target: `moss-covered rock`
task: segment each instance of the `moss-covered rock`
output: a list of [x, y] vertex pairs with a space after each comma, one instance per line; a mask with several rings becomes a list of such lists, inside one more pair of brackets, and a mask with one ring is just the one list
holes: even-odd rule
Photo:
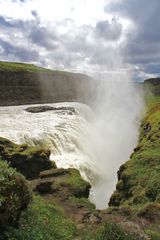
[[31, 182], [31, 184], [34, 190], [41, 194], [50, 194], [58, 196], [62, 198], [68, 198], [71, 196], [80, 197], [78, 198], [84, 197], [88, 198], [89, 196], [89, 191], [91, 187], [89, 183], [82, 179], [78, 170], [70, 168], [71, 169], [53, 169], [46, 171], [41, 172], [40, 174], [40, 178], [35, 180]]
[[12, 168], [7, 164], [7, 162], [0, 160], [0, 230], [3, 230], [10, 225], [15, 223], [20, 215], [21, 211], [25, 209], [28, 205], [30, 201], [31, 197], [31, 193], [29, 189], [28, 185], [25, 179], [22, 175], [18, 173]]
[[49, 160], [50, 152], [51, 151], [40, 148], [34, 147], [30, 147], [25, 144], [19, 145], [12, 142], [4, 138], [0, 138], [0, 157], [5, 160], [9, 162], [12, 167], [17, 169], [20, 172], [28, 179], [33, 179], [39, 176], [39, 174], [41, 171], [49, 169], [53, 167], [53, 163]]

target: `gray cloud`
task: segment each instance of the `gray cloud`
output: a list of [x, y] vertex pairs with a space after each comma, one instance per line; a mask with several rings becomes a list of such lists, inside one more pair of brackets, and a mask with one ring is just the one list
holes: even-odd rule
[[52, 32], [47, 29], [46, 27], [37, 26], [32, 28], [31, 27], [30, 32], [28, 36], [31, 41], [36, 44], [42, 47], [44, 47], [49, 50], [52, 50], [58, 47], [58, 41], [57, 41], [58, 39], [55, 32], [53, 30]]
[[117, 15], [115, 16], [120, 16], [131, 19], [135, 26], [135, 29], [131, 29], [127, 37], [126, 45], [121, 48], [121, 52], [123, 56], [125, 61], [142, 67], [146, 71], [151, 72], [151, 73], [156, 71], [159, 73], [157, 66], [160, 61], [160, 54], [159, 56], [160, 48], [160, 26], [159, 28], [160, 16], [159, 12], [160, 6], [160, 0], [136, 0], [132, 1], [124, 0], [116, 3], [115, 2], [105, 7], [105, 11]]
[[122, 31], [122, 25], [119, 23], [117, 21], [114, 17], [111, 22], [110, 24], [110, 22], [106, 20], [107, 21], [101, 21], [97, 22], [95, 29], [95, 35], [100, 38], [102, 38], [106, 40], [113, 40], [111, 41], [118, 40], [120, 38]]
[[[116, 3], [111, 4], [109, 8], [109, 10], [120, 15], [125, 16], [133, 20], [135, 24], [137, 27], [137, 38], [140, 39], [143, 37], [143, 40], [150, 41], [159, 41], [160, 37], [159, 25], [160, 19], [159, 8], [160, 10], [160, 1], [158, 0], [151, 0], [153, 1], [147, 0], [140, 0], [142, 1], [136, 0], [132, 1], [124, 0], [116, 4]], [[104, 8], [107, 12], [108, 7]]]
[[11, 0], [12, 2], [16, 2], [23, 3], [31, 0]]
[[[46, 27], [42, 27], [41, 24], [40, 20], [38, 16], [35, 11], [32, 11], [32, 16], [33, 14], [34, 18], [33, 20], [25, 20], [27, 21], [19, 20], [15, 20], [11, 18], [10, 19], [3, 16], [0, 16], [0, 25], [1, 27], [6, 29], [8, 28], [12, 28], [16, 34], [17, 31], [21, 32], [25, 39], [29, 39], [27, 40], [30, 41], [35, 44], [45, 48], [49, 50], [56, 48], [57, 48], [57, 38], [56, 34], [53, 29], [52, 31]], [[11, 33], [12, 32], [8, 33], [11, 34]]]
[[3, 16], [0, 16], [0, 25], [1, 27], [14, 28], [24, 28], [24, 22], [21, 20], [14, 20], [10, 18], [7, 18]]
[[145, 40], [159, 40], [160, 34], [158, 30], [159, 30], [159, 23], [160, 17], [159, 13], [160, 5], [160, 1], [158, 0], [151, 0], [153, 1], [147, 0], [140, 0], [142, 1], [137, 0], [131, 1], [123, 0], [123, 1], [117, 4], [112, 4], [110, 7], [111, 10], [120, 14], [121, 15], [126, 16], [132, 19], [137, 27], [138, 35], [137, 33], [137, 38], [144, 37], [148, 37], [150, 38]]
[[31, 13], [34, 17], [38, 17], [38, 14], [36, 10], [32, 10]]
[[6, 56], [15, 56], [19, 59], [18, 60], [26, 62], [33, 61], [37, 61], [38, 57], [39, 59], [39, 53], [34, 50], [30, 50], [26, 48], [22, 47], [19, 47], [15, 46], [8, 42], [1, 39], [0, 40], [0, 46], [3, 52], [3, 55]]
[[11, 24], [9, 20], [8, 22], [3, 16], [0, 16], [0, 25], [4, 27], [13, 27], [13, 26], [12, 22]]

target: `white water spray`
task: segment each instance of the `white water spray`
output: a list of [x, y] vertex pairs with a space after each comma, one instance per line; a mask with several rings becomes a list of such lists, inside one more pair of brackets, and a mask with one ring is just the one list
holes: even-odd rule
[[117, 172], [119, 168], [122, 164], [128, 160], [133, 150], [137, 143], [139, 132], [139, 126], [143, 111], [144, 107], [143, 97], [143, 93], [140, 87], [135, 85], [131, 80], [129, 76], [125, 73], [121, 74], [112, 74], [112, 76], [103, 78], [99, 83], [97, 87], [97, 98], [95, 98], [95, 112], [96, 116], [92, 122], [92, 130], [90, 142], [94, 151], [96, 162], [100, 172], [100, 178], [93, 186], [90, 198], [92, 201], [96, 203], [97, 208], [105, 208], [115, 188], [117, 180]]

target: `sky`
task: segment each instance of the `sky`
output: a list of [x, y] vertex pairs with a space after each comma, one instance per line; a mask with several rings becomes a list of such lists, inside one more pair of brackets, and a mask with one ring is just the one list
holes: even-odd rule
[[0, 61], [7, 61], [33, 63], [42, 66], [59, 70], [65, 70], [77, 72], [83, 72], [92, 75], [99, 73], [111, 74], [119, 72], [127, 72], [131, 74], [133, 79], [137, 81], [142, 81], [147, 78], [160, 76], [160, 16], [159, 12], [160, 6], [160, 0], [57, 0], [0, 0]]

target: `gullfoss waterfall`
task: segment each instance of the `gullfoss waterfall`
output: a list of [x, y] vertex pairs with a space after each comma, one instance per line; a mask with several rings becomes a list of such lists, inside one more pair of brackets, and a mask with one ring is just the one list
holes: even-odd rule
[[[82, 177], [90, 182], [92, 186], [90, 194], [90, 200], [95, 203], [98, 209], [106, 208], [110, 197], [115, 188], [117, 178], [116, 173], [121, 164], [128, 160], [131, 153], [137, 141], [138, 135], [138, 129], [143, 106], [143, 102], [140, 96], [139, 89], [124, 76], [113, 81], [106, 81], [98, 87], [99, 94], [95, 100], [95, 104], [93, 109], [84, 104], [76, 103], [65, 103], [47, 104], [47, 106], [54, 107], [54, 110], [42, 112], [28, 112], [25, 110], [28, 106], [1, 107], [0, 110], [0, 136], [5, 137], [17, 143], [26, 143], [30, 145], [37, 145], [51, 149], [51, 159], [56, 162], [57, 167], [67, 168], [71, 167], [79, 169]], [[29, 106], [30, 107], [37, 107], [38, 105]], [[70, 109], [74, 109], [72, 112]]]

